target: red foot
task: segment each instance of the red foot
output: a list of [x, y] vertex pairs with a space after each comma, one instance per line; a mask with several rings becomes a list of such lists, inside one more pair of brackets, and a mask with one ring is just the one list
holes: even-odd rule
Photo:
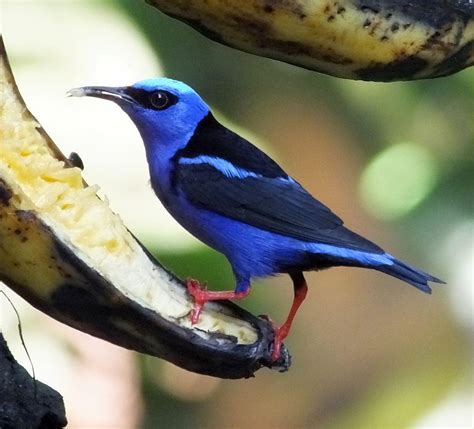
[[198, 321], [204, 304], [208, 301], [231, 299], [241, 299], [247, 296], [250, 292], [250, 288], [244, 292], [226, 291], [207, 291], [207, 286], [205, 283], [203, 289], [197, 280], [187, 278], [186, 283], [189, 294], [194, 298], [194, 307], [191, 313], [191, 321], [194, 326]]
[[208, 286], [204, 283], [204, 289], [202, 289], [200, 284], [197, 280], [191, 279], [187, 279], [186, 283], [189, 294], [193, 297], [194, 301], [194, 307], [191, 313], [191, 322], [193, 325], [197, 323], [203, 306], [206, 302], [203, 294]]
[[265, 320], [269, 322], [272, 326], [274, 331], [274, 341], [271, 359], [274, 362], [280, 359], [281, 347], [284, 339], [288, 336], [290, 326], [285, 324], [280, 327], [278, 327], [268, 315], [259, 315], [260, 318]]
[[274, 327], [274, 332], [275, 332], [273, 349], [272, 353], [271, 358], [273, 362], [277, 361], [280, 357], [281, 346], [284, 340], [288, 335], [289, 331], [289, 326], [283, 325], [280, 327]]
[[280, 328], [273, 325], [274, 329], [274, 343], [271, 358], [273, 362], [277, 361], [280, 357], [281, 346], [283, 341], [288, 335], [295, 316], [307, 293], [307, 285], [302, 273], [292, 273], [290, 275], [294, 284], [294, 298], [291, 309], [285, 322]]

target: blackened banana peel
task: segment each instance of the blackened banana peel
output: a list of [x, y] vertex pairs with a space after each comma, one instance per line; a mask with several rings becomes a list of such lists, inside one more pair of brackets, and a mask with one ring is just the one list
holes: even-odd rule
[[396, 81], [438, 77], [452, 74], [472, 65], [474, 61], [474, 5], [471, 0], [246, 0], [239, 1], [218, 0], [145, 0], [167, 14], [183, 21], [213, 40], [260, 56], [269, 57], [323, 73], [344, 78], [373, 81]]
[[34, 306], [57, 320], [80, 330], [121, 346], [165, 359], [191, 371], [223, 378], [249, 377], [262, 366], [286, 371], [291, 363], [286, 348], [278, 362], [271, 363], [273, 329], [267, 321], [253, 316], [230, 302], [207, 303], [198, 324], [191, 326], [189, 315], [193, 303], [182, 282], [162, 267], [127, 230], [118, 216], [111, 211], [107, 204], [96, 196], [97, 188], [88, 186], [82, 179], [80, 170], [69, 163], [27, 109], [15, 85], [4, 47], [0, 38], [0, 279]]

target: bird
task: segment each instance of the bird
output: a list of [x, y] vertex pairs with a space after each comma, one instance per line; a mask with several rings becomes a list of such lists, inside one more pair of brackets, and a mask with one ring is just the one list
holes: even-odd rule
[[432, 293], [428, 282], [443, 283], [443, 281], [396, 258], [374, 243], [345, 227], [342, 220], [325, 205], [314, 197], [299, 183], [261, 150], [219, 122], [201, 96], [185, 83], [164, 77], [141, 80], [130, 86], [117, 87], [87, 86], [70, 90], [67, 95], [97, 97], [114, 102], [128, 115], [138, 129], [144, 144], [152, 188], [165, 208], [191, 234], [226, 257], [230, 264], [235, 278], [235, 288], [229, 291], [211, 291], [194, 279], [186, 279], [186, 285], [194, 303], [190, 316], [192, 324], [197, 324], [203, 307], [209, 300], [240, 299], [249, 296], [252, 280], [287, 273], [292, 280], [294, 293], [293, 302], [285, 322], [281, 326], [274, 325], [274, 336], [271, 357], [273, 361], [279, 360], [282, 342], [288, 335], [296, 314], [307, 294], [308, 287], [303, 272], [343, 266], [373, 269], [397, 278], [426, 293]]

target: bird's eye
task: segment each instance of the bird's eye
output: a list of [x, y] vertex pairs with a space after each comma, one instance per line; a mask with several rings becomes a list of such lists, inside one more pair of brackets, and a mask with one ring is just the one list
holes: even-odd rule
[[169, 96], [166, 92], [162, 91], [156, 91], [152, 93], [151, 94], [149, 98], [151, 104], [155, 109], [162, 110], [168, 107], [172, 104]]

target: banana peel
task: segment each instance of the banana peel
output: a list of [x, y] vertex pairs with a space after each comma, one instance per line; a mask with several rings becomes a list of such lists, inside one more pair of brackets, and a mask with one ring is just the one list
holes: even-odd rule
[[258, 318], [229, 302], [214, 302], [206, 305], [198, 323], [192, 326], [189, 316], [193, 302], [182, 282], [160, 265], [127, 229], [121, 220], [97, 194], [97, 187], [86, 185], [81, 176], [81, 170], [70, 163], [27, 109], [17, 89], [0, 35], [0, 280], [41, 311], [70, 326], [123, 347], [162, 358], [191, 371], [223, 378], [249, 377], [262, 366], [285, 371], [291, 363], [288, 352], [285, 348], [278, 362], [270, 361], [274, 330], [268, 321]]
[[163, 12], [188, 24], [209, 38], [229, 46], [254, 54], [279, 60], [330, 75], [350, 79], [374, 81], [397, 81], [439, 77], [458, 72], [474, 63], [474, 4], [469, 0], [250, 0], [241, 1], [214, 0], [145, 0]]

